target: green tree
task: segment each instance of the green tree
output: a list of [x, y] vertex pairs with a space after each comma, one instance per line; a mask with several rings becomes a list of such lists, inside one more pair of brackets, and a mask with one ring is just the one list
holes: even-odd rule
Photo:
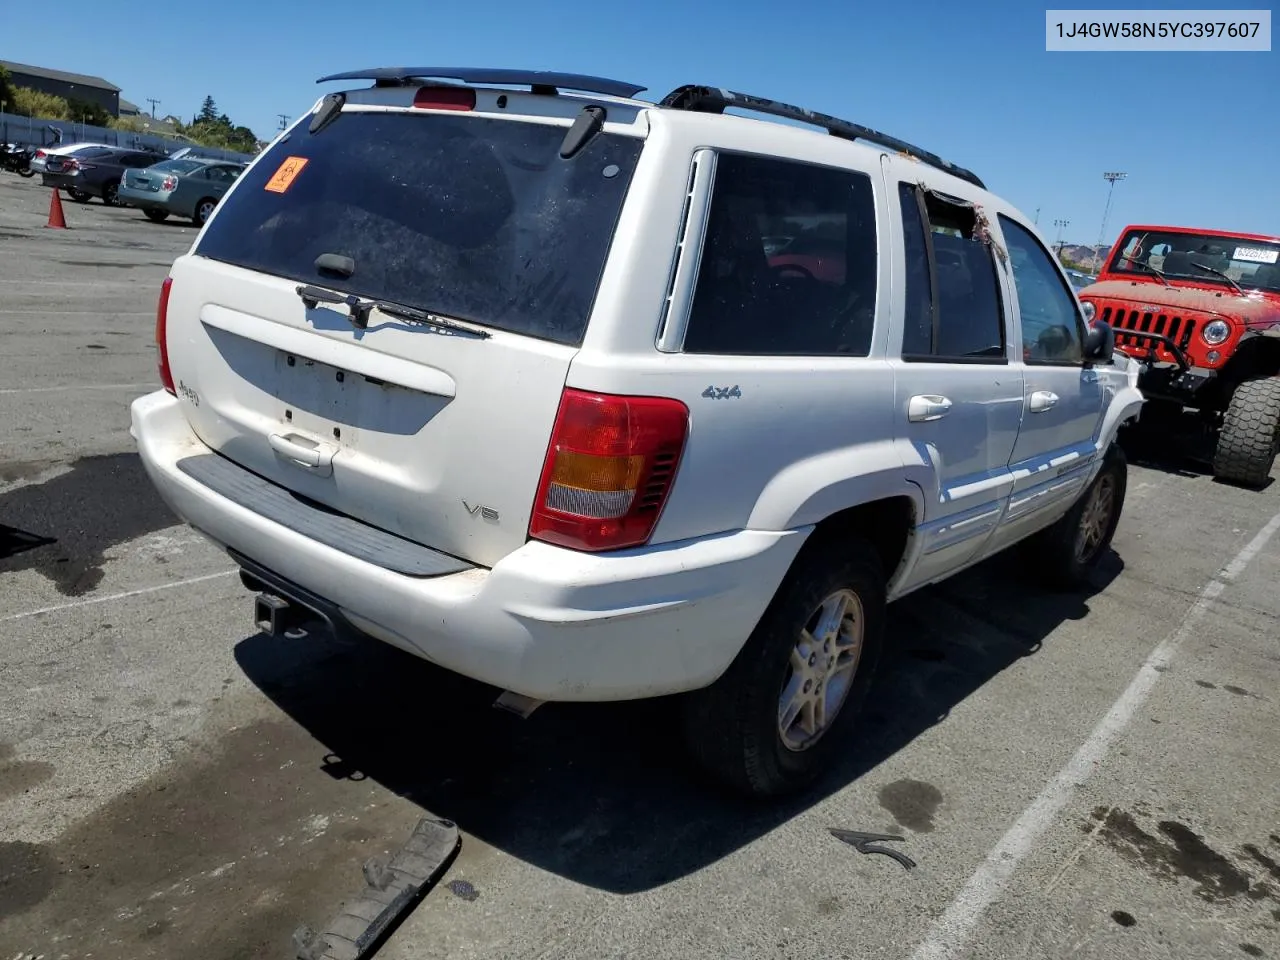
[[216, 121], [218, 114], [215, 102], [211, 95], [207, 95], [204, 99], [201, 109], [196, 119], [195, 123], [208, 122], [212, 122]]
[[104, 108], [97, 104], [73, 98], [66, 98], [70, 114], [69, 119], [103, 127], [107, 126], [112, 118], [110, 113]]
[[64, 98], [22, 87], [12, 87], [13, 99], [9, 109], [17, 115], [42, 119], [65, 120], [72, 119], [70, 106]]
[[4, 110], [12, 110], [14, 103], [14, 89], [11, 76], [7, 69], [0, 65], [0, 101], [6, 105]]

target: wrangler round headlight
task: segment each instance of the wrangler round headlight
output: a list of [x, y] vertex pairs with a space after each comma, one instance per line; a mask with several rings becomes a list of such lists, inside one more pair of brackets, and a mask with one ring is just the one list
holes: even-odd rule
[[1096, 309], [1093, 303], [1089, 301], [1082, 301], [1081, 305], [1085, 321], [1088, 325], [1092, 323], [1096, 314]]
[[1231, 329], [1228, 323], [1222, 320], [1213, 320], [1202, 329], [1202, 336], [1206, 343], [1212, 345], [1219, 345], [1226, 341], [1230, 335]]

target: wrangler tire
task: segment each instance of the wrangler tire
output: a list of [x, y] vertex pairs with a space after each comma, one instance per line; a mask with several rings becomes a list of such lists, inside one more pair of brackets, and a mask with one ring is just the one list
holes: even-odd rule
[[[1085, 586], [1110, 545], [1121, 516], [1127, 488], [1127, 460], [1120, 445], [1113, 443], [1105, 455], [1102, 467], [1089, 485], [1063, 517], [1025, 542], [1029, 564], [1043, 584], [1051, 589], [1072, 590]], [[1106, 501], [1105, 513], [1099, 516], [1100, 501]], [[1092, 536], [1084, 534], [1085, 526], [1092, 528]]]
[[1280, 377], [1244, 381], [1238, 385], [1232, 396], [1218, 436], [1213, 462], [1213, 474], [1219, 479], [1252, 487], [1259, 487], [1267, 481], [1275, 461], [1280, 443]]
[[[771, 797], [795, 792], [815, 781], [851, 744], [851, 735], [875, 674], [882, 650], [886, 600], [885, 578], [879, 555], [869, 543], [859, 538], [817, 535], [801, 551], [748, 640], [724, 674], [710, 686], [685, 695], [681, 706], [684, 740], [696, 764], [718, 784], [746, 797]], [[819, 694], [824, 695], [825, 723], [817, 737], [803, 727], [816, 725], [814, 709]], [[811, 705], [784, 722], [782, 706], [803, 700]], [[838, 625], [834, 635], [819, 626], [824, 612]], [[861, 638], [856, 658], [848, 644], [856, 634]], [[853, 664], [845, 675], [838, 674], [840, 663]], [[823, 635], [833, 637], [830, 647], [824, 653]], [[798, 652], [801, 645], [813, 653], [807, 660]]]

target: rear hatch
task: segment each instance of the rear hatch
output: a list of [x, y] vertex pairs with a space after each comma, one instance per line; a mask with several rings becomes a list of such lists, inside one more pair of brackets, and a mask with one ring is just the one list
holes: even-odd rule
[[[547, 446], [571, 360], [582, 342], [621, 208], [643, 145], [639, 124], [612, 123], [569, 160], [559, 154], [576, 109], [566, 101], [564, 117], [511, 117], [477, 112], [413, 109], [413, 91], [390, 91], [403, 105], [376, 102], [383, 91], [370, 91], [314, 134], [305, 119], [239, 177], [190, 253], [174, 263], [167, 315], [167, 340], [172, 373], [192, 428], [207, 445], [242, 466], [313, 501], [438, 550], [488, 567], [524, 543]], [[350, 306], [325, 300], [349, 296], [362, 310], [373, 300], [389, 306], [368, 308], [366, 329], [352, 325]], [[453, 326], [423, 323], [423, 313], [457, 322]], [[317, 287], [321, 297], [305, 302], [298, 290]], [[529, 97], [511, 94], [511, 113]]]

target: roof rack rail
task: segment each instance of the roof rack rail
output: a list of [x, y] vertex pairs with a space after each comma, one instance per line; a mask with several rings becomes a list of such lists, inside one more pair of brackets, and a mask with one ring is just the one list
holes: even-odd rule
[[801, 107], [724, 89], [697, 85], [684, 85], [670, 92], [658, 105], [665, 108], [721, 114], [728, 108], [736, 108], [812, 124], [826, 129], [830, 135], [852, 140], [863, 140], [906, 153], [983, 189], [985, 185], [977, 175], [934, 154], [901, 140], [864, 126]]
[[579, 74], [515, 69], [498, 69], [463, 67], [384, 67], [358, 70], [321, 77], [315, 82], [323, 83], [328, 81], [370, 79], [379, 87], [411, 85], [415, 81], [427, 79], [447, 79], [473, 84], [528, 85], [533, 93], [555, 95], [559, 93], [560, 88], [623, 98], [632, 98], [647, 87], [626, 82]]

